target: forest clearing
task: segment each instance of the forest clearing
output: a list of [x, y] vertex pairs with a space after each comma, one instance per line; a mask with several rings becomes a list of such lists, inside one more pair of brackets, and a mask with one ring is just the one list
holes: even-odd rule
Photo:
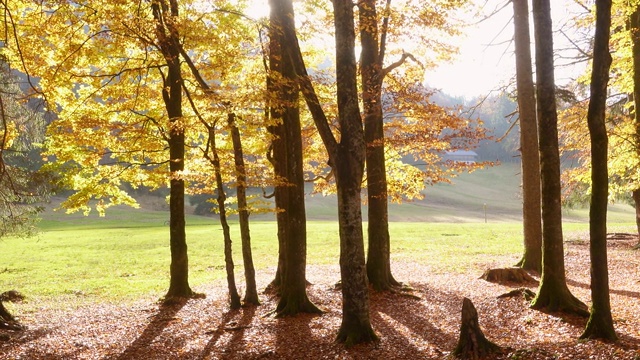
[[[399, 250], [401, 261], [393, 261], [393, 269], [399, 279], [412, 288], [410, 295], [384, 292], [371, 292], [371, 313], [373, 325], [381, 341], [347, 348], [334, 342], [340, 319], [340, 290], [335, 286], [339, 278], [338, 266], [314, 264], [313, 253], [307, 271], [310, 299], [326, 312], [321, 315], [300, 314], [294, 317], [275, 318], [272, 313], [278, 300], [272, 294], [260, 293], [261, 306], [229, 310], [226, 288], [223, 279], [194, 287], [207, 296], [203, 299], [192, 299], [166, 306], [160, 306], [155, 295], [146, 294], [135, 300], [103, 300], [81, 292], [31, 299], [21, 304], [8, 304], [28, 330], [21, 332], [0, 331], [0, 354], [7, 359], [347, 359], [440, 359], [453, 350], [458, 339], [462, 298], [469, 297], [478, 309], [480, 325], [488, 338], [506, 350], [500, 358], [511, 359], [636, 359], [640, 357], [640, 269], [636, 251], [630, 250], [637, 240], [609, 240], [611, 300], [616, 331], [620, 339], [617, 343], [578, 340], [586, 322], [586, 318], [538, 312], [529, 308], [529, 302], [520, 296], [498, 299], [500, 295], [523, 285], [517, 284], [497, 285], [478, 278], [485, 268], [510, 266], [518, 259], [518, 253], [490, 256], [480, 248], [472, 248], [465, 241], [461, 247], [450, 243], [449, 250], [465, 258], [466, 266], [456, 263], [447, 264], [441, 253], [429, 257], [429, 247], [412, 251], [418, 261]], [[566, 252], [568, 284], [576, 296], [587, 302], [589, 298], [589, 265], [587, 232], [575, 230], [567, 235]], [[258, 287], [263, 290], [272, 279], [274, 268], [258, 271]], [[525, 285], [535, 293], [537, 283]], [[450, 242], [454, 243], [457, 236], [449, 236]], [[447, 224], [455, 234], [455, 225]], [[119, 277], [122, 282], [131, 278]]]
[[[578, 341], [587, 319], [559, 314], [546, 314], [529, 308], [530, 301], [522, 297], [496, 298], [523, 284], [494, 284], [479, 278], [486, 269], [514, 266], [521, 252], [521, 224], [517, 221], [484, 223], [482, 210], [463, 213], [467, 222], [391, 222], [393, 270], [398, 279], [413, 290], [401, 293], [371, 291], [371, 318], [381, 341], [349, 347], [334, 342], [341, 315], [341, 292], [336, 286], [339, 276], [336, 219], [326, 219], [325, 208], [331, 206], [331, 199], [315, 198], [309, 201], [308, 290], [310, 299], [326, 312], [321, 315], [300, 314], [294, 317], [275, 318], [276, 295], [264, 291], [274, 275], [277, 252], [274, 220], [253, 221], [252, 231], [261, 306], [229, 310], [225, 284], [221, 235], [213, 217], [189, 216], [187, 229], [190, 240], [190, 275], [194, 290], [207, 296], [164, 306], [158, 300], [166, 287], [167, 249], [163, 211], [115, 208], [105, 218], [44, 212], [41, 226], [47, 230], [33, 239], [4, 238], [6, 259], [0, 273], [5, 288], [19, 290], [27, 297], [24, 302], [6, 305], [27, 329], [22, 332], [0, 331], [0, 353], [7, 359], [374, 359], [441, 359], [453, 350], [459, 337], [462, 297], [471, 298], [479, 313], [479, 322], [487, 338], [505, 349], [501, 359], [637, 359], [640, 355], [640, 270], [634, 238], [609, 239], [612, 312], [620, 342]], [[430, 191], [430, 208], [424, 212], [446, 214], [448, 205], [467, 210], [495, 195], [496, 183], [484, 180], [502, 178], [506, 194], [518, 186], [507, 177], [516, 167], [506, 165], [463, 176], [452, 186], [438, 186]], [[567, 210], [565, 247], [568, 283], [573, 293], [587, 303], [589, 298], [588, 228], [582, 209]], [[611, 232], [624, 233], [634, 231], [632, 211], [620, 205], [612, 208]], [[404, 204], [394, 209], [394, 216], [410, 216], [420, 204]], [[511, 201], [505, 197], [504, 208], [493, 211], [508, 214]], [[458, 196], [467, 189], [475, 191], [478, 198]], [[536, 293], [538, 283], [528, 283], [523, 285]], [[146, 207], [159, 207], [149, 199]], [[235, 272], [243, 271], [240, 263]]]
[[[94, 0], [0, 0], [3, 13], [0, 56], [0, 358], [19, 359], [430, 359], [447, 358], [476, 359], [640, 359], [638, 255], [640, 240], [640, 2], [604, 0], [584, 1], [472, 0], [341, 0], [304, 2], [289, 0], [128, 0], [109, 2]], [[497, 26], [488, 46], [503, 47], [507, 66], [499, 61], [492, 65], [510, 77], [471, 98], [451, 96], [430, 84], [431, 75], [457, 56], [462, 37], [483, 21]], [[473, 77], [448, 72], [450, 82], [466, 86]], [[509, 275], [495, 283], [488, 281], [493, 272]], [[50, 211], [49, 203], [68, 215]]]

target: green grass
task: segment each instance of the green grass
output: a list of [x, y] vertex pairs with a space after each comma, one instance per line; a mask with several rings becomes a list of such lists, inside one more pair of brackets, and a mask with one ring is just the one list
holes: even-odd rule
[[[122, 210], [121, 219], [65, 218], [57, 220], [47, 219], [42, 224], [43, 232], [32, 238], [6, 238], [1, 241], [2, 255], [0, 270], [0, 283], [3, 289], [17, 289], [32, 298], [45, 301], [57, 298], [73, 302], [94, 301], [131, 301], [144, 296], [161, 297], [168, 287], [169, 250], [168, 239], [168, 227], [162, 222], [166, 213], [137, 210]], [[510, 265], [517, 260], [522, 250], [520, 223], [460, 223], [393, 222], [390, 229], [392, 240], [392, 257], [394, 262], [415, 262], [428, 265], [438, 272], [464, 272], [485, 267], [487, 263], [495, 262]], [[220, 225], [213, 218], [189, 217], [187, 233], [189, 247], [190, 283], [195, 289], [224, 278], [223, 243]], [[337, 223], [333, 221], [311, 221], [308, 225], [308, 264], [337, 264], [339, 257], [339, 243]], [[258, 271], [273, 271], [277, 262], [276, 224], [272, 221], [260, 221], [251, 223], [254, 261]], [[237, 276], [241, 278], [241, 260], [238, 227], [232, 223]], [[584, 223], [570, 223], [565, 226], [567, 238], [584, 236], [588, 225]], [[633, 224], [615, 224], [616, 231], [632, 231]]]
[[[17, 289], [33, 299], [49, 302], [63, 302], [70, 305], [98, 301], [131, 301], [147, 296], [159, 298], [167, 291], [170, 255], [167, 211], [156, 211], [120, 207], [108, 210], [106, 218], [92, 214], [88, 216], [47, 211], [40, 225], [42, 232], [33, 238], [0, 238], [0, 290]], [[516, 167], [512, 165], [484, 170], [458, 177], [452, 185], [439, 185], [427, 189], [425, 201], [392, 206], [390, 230], [392, 241], [392, 261], [396, 263], [418, 262], [440, 273], [479, 271], [491, 265], [506, 266], [517, 262], [522, 251], [522, 226], [520, 220], [520, 200], [515, 195], [519, 182]], [[195, 290], [225, 278], [222, 231], [217, 219], [212, 217], [187, 216], [187, 235], [189, 251], [190, 283]], [[339, 241], [334, 198], [313, 197], [307, 203], [308, 223], [308, 264], [315, 265], [339, 264]], [[251, 229], [254, 260], [257, 271], [273, 273], [277, 262], [277, 230], [272, 214], [252, 218]], [[564, 210], [566, 240], [586, 238], [588, 229], [587, 209]], [[634, 212], [628, 205], [612, 205], [609, 214], [609, 231], [634, 232]], [[236, 271], [239, 282], [242, 278], [242, 261], [238, 225], [232, 222]], [[484, 203], [488, 209], [487, 224], [484, 218]]]

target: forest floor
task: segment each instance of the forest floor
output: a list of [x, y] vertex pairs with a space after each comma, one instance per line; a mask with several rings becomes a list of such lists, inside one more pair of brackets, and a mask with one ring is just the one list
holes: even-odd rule
[[[393, 264], [394, 275], [413, 288], [412, 296], [371, 292], [371, 321], [380, 338], [379, 342], [348, 347], [333, 342], [341, 321], [341, 292], [334, 287], [340, 276], [338, 266], [309, 266], [307, 276], [312, 285], [308, 286], [309, 298], [326, 311], [323, 315], [300, 315], [295, 317], [275, 318], [271, 312], [275, 308], [277, 298], [261, 293], [262, 306], [230, 311], [227, 304], [225, 284], [221, 282], [203, 290], [207, 298], [190, 300], [169, 306], [160, 306], [156, 299], [144, 298], [131, 305], [96, 303], [73, 308], [53, 301], [37, 305], [39, 310], [21, 313], [21, 304], [8, 304], [27, 329], [19, 332], [0, 331], [0, 359], [332, 359], [437, 359], [446, 357], [454, 348], [458, 339], [462, 298], [470, 298], [478, 310], [480, 326], [488, 338], [505, 349], [503, 354], [492, 358], [513, 359], [640, 359], [640, 252], [631, 249], [637, 239], [611, 239], [609, 243], [611, 301], [618, 342], [578, 341], [588, 319], [530, 310], [528, 301], [521, 297], [501, 298], [497, 296], [523, 285], [515, 284], [499, 285], [480, 280], [481, 271], [461, 274], [439, 273], [427, 264], [409, 263]], [[573, 294], [587, 303], [590, 298], [588, 240], [570, 240], [565, 246], [568, 283]], [[494, 260], [478, 258], [478, 268], [495, 266]], [[270, 280], [267, 275], [260, 275], [258, 285], [263, 289]], [[526, 285], [537, 292], [537, 283]]]

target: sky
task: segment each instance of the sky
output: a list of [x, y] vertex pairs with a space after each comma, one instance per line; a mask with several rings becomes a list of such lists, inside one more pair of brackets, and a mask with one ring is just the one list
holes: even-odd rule
[[[513, 36], [513, 25], [512, 21], [513, 7], [509, 5], [494, 16], [467, 29], [459, 42], [460, 52], [453, 63], [443, 65], [428, 72], [425, 76], [425, 82], [432, 87], [437, 88], [448, 94], [470, 98], [490, 93], [509, 83], [515, 74], [515, 59], [511, 40]], [[552, 20], [554, 28], [559, 27], [570, 18], [582, 10], [571, 0], [555, 0], [551, 2]], [[581, 65], [556, 67], [556, 83], [560, 85], [573, 79], [584, 70]], [[568, 47], [570, 42], [564, 37], [558, 34], [554, 36], [554, 48]], [[504, 3], [506, 0], [488, 0], [485, 9], [489, 12]], [[530, 16], [530, 35], [533, 42], [533, 24]], [[532, 47], [532, 58], [536, 55]]]
[[[513, 26], [512, 21], [513, 9], [510, 4], [486, 20], [481, 22], [476, 18], [470, 18], [469, 23], [479, 23], [465, 29], [458, 41], [460, 52], [452, 62], [427, 71], [424, 80], [426, 84], [450, 95], [472, 98], [485, 95], [500, 88], [509, 83], [515, 72], [515, 59], [513, 53], [513, 45], [511, 41], [513, 34]], [[573, 0], [553, 0], [551, 4], [552, 18], [554, 28], [567, 21], [568, 18], [581, 10], [575, 4]], [[248, 13], [254, 17], [268, 16], [268, 9], [267, 0], [252, 0]], [[556, 69], [556, 81], [560, 84], [576, 77], [576, 73], [583, 70], [579, 67]], [[492, 13], [494, 9], [500, 8], [508, 0], [474, 0], [484, 4], [484, 14]], [[567, 40], [559, 36], [554, 38], [554, 47], [561, 47], [567, 45]], [[533, 25], [530, 17], [530, 31], [533, 31]], [[534, 52], [532, 48], [532, 57]]]

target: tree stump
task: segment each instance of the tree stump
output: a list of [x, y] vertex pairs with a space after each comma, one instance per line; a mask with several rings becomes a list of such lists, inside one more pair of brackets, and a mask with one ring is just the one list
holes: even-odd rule
[[501, 284], [510, 282], [523, 284], [524, 283], [537, 283], [537, 280], [528, 274], [527, 271], [521, 268], [517, 268], [508, 268], [490, 269], [486, 270], [480, 278], [487, 281]]
[[536, 294], [531, 290], [526, 288], [519, 288], [500, 295], [496, 298], [503, 298], [519, 296], [523, 297], [525, 301], [530, 301], [534, 299]]
[[461, 322], [460, 335], [458, 343], [452, 355], [458, 358], [465, 359], [480, 359], [487, 358], [494, 354], [501, 352], [501, 348], [487, 339], [482, 332], [479, 325], [478, 314], [473, 304], [467, 297], [463, 299]]
[[0, 294], [0, 329], [17, 331], [25, 329], [12, 315], [4, 306], [3, 301], [14, 302], [19, 302], [23, 300], [24, 296], [15, 290], [11, 290]]

